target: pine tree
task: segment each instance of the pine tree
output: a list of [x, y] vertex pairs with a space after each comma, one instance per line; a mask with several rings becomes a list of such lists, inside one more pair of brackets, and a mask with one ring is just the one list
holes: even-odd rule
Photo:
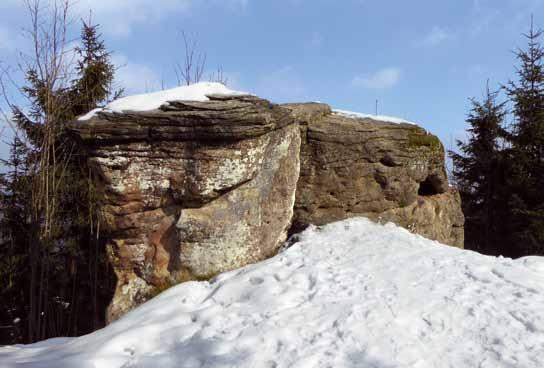
[[454, 165], [453, 176], [461, 195], [464, 215], [466, 219], [465, 230], [466, 247], [483, 253], [496, 254], [501, 251], [499, 244], [501, 240], [500, 236], [501, 230], [500, 219], [498, 214], [501, 210], [500, 197], [502, 179], [502, 154], [499, 144], [501, 139], [505, 134], [502, 126], [505, 115], [505, 104], [496, 102], [497, 92], [490, 92], [488, 86], [483, 102], [471, 99], [472, 107], [468, 115], [467, 122], [470, 126], [468, 130], [470, 136], [466, 143], [458, 140], [457, 145], [461, 153], [449, 152]]
[[544, 105], [544, 71], [542, 63], [544, 55], [544, 51], [538, 41], [543, 31], [535, 31], [531, 20], [530, 32], [524, 36], [528, 39], [528, 50], [518, 50], [516, 55], [521, 65], [518, 70], [518, 82], [509, 82], [507, 92], [513, 104], [513, 113], [515, 117], [510, 137], [511, 145], [510, 153], [511, 173], [509, 183], [510, 198], [509, 203], [512, 213], [511, 221], [512, 231], [512, 245], [515, 249], [516, 255], [539, 254], [544, 254]]

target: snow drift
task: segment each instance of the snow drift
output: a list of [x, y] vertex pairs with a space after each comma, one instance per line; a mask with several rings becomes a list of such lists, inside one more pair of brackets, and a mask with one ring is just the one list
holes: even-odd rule
[[[229, 89], [223, 84], [215, 82], [200, 82], [194, 84], [143, 94], [128, 96], [113, 101], [104, 107], [94, 109], [78, 118], [79, 121], [89, 120], [100, 111], [121, 113], [127, 111], [150, 111], [158, 109], [161, 105], [166, 104], [170, 101], [174, 101], [178, 100], [185, 101], [207, 101], [210, 99], [206, 96], [215, 94], [236, 96], [245, 95], [250, 95], [250, 93]], [[349, 117], [364, 118], [400, 124], [400, 123], [416, 124], [400, 118], [388, 116], [367, 114], [338, 109], [333, 109], [334, 113]]]
[[103, 108], [97, 108], [78, 118], [81, 121], [88, 120], [95, 116], [97, 112], [103, 111], [120, 113], [124, 111], [149, 111], [157, 109], [162, 105], [172, 101], [180, 100], [191, 101], [209, 101], [208, 95], [216, 94], [225, 95], [247, 95], [248, 93], [239, 91], [231, 90], [221, 83], [209, 82], [201, 82], [187, 86], [183, 86], [151, 93], [129, 96], [118, 99], [112, 102]]
[[405, 124], [418, 125], [415, 123], [401, 118], [383, 115], [375, 115], [345, 110], [337, 109], [332, 109], [333, 113], [343, 116], [355, 118], [369, 119], [386, 122], [398, 124]]
[[517, 260], [484, 256], [432, 242], [391, 224], [379, 225], [358, 217], [302, 232], [295, 244], [272, 259], [221, 275], [210, 282], [190, 282], [170, 289], [103, 329], [79, 338], [52, 339], [38, 344], [0, 348], [0, 367], [11, 367], [273, 367], [544, 367], [544, 258], [530, 257]]

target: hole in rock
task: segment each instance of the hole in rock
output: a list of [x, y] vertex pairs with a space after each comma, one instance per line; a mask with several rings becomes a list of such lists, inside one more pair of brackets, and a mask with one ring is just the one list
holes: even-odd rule
[[385, 166], [388, 167], [396, 167], [395, 162], [391, 156], [387, 155], [386, 155], [380, 159], [380, 163]]
[[418, 195], [423, 196], [429, 196], [439, 194], [439, 189], [435, 179], [434, 181], [432, 176], [428, 176], [425, 180], [419, 183]]
[[291, 239], [292, 236], [297, 234], [305, 230], [309, 225], [308, 223], [294, 219], [289, 229], [288, 230], [287, 236], [288, 238], [287, 243], [291, 245], [298, 240], [298, 236], [296, 239]]

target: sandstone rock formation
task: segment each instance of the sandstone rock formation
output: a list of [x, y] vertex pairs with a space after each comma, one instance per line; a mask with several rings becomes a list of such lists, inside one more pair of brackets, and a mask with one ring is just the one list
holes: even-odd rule
[[293, 231], [297, 231], [310, 223], [320, 225], [355, 216], [365, 216], [378, 221], [392, 221], [428, 238], [459, 247], [463, 247], [463, 230], [464, 218], [461, 210], [459, 194], [454, 190], [449, 190], [445, 168], [443, 146], [437, 138], [416, 125], [405, 123], [400, 124], [334, 113], [326, 104], [309, 103], [305, 104], [288, 104], [283, 106], [291, 110], [302, 129], [301, 170], [297, 191]]
[[109, 248], [111, 261], [118, 278], [117, 288], [108, 312], [109, 320], [113, 320], [169, 285], [192, 279], [207, 279], [216, 274], [262, 260], [273, 255], [285, 240], [292, 217], [295, 191], [299, 170], [300, 131], [287, 110], [252, 96], [210, 96], [210, 102], [173, 102], [156, 111], [116, 113], [99, 113], [89, 121], [77, 122], [73, 128], [87, 146], [104, 195], [103, 212], [110, 239]]
[[109, 309], [109, 320], [113, 320], [170, 285], [189, 280], [210, 278], [216, 274], [262, 260], [275, 254], [288, 235], [312, 223], [318, 225], [354, 216], [366, 216], [377, 221], [392, 221], [426, 237], [459, 247], [463, 246], [463, 218], [458, 194], [448, 186], [444, 165], [444, 150], [439, 140], [416, 125], [391, 123], [342, 115], [331, 111], [329, 106], [317, 103], [276, 105], [250, 95], [213, 95], [205, 102], [171, 101], [152, 111], [97, 112], [90, 120], [75, 122], [73, 130], [87, 148], [103, 197], [102, 210], [109, 239], [109, 255], [118, 279], [117, 289]]

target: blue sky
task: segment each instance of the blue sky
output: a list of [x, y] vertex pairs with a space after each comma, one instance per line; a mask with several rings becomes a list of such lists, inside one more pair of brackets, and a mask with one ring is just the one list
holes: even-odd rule
[[[100, 24], [107, 44], [114, 53], [114, 61], [119, 65], [118, 82], [130, 94], [174, 86], [176, 82], [173, 65], [183, 57], [181, 30], [198, 37], [200, 48], [207, 53], [208, 74], [221, 65], [229, 79], [229, 87], [249, 91], [276, 102], [321, 101], [342, 109], [372, 113], [377, 98], [380, 114], [397, 116], [415, 121], [442, 139], [448, 148], [453, 138], [464, 137], [465, 117], [469, 107], [468, 97], [482, 97], [487, 78], [493, 88], [515, 77], [515, 60], [512, 50], [526, 45], [521, 33], [527, 31], [532, 13], [536, 24], [544, 27], [544, 0], [416, 0], [406, 1], [380, 0], [79, 0], [72, 10], [72, 18], [86, 17], [89, 9], [93, 9], [93, 19]], [[22, 28], [27, 26], [27, 17], [20, 0], [0, 0], [0, 59], [5, 65], [14, 64], [17, 50], [24, 50], [28, 43], [22, 35]], [[74, 22], [74, 36], [78, 34], [78, 23]]]

